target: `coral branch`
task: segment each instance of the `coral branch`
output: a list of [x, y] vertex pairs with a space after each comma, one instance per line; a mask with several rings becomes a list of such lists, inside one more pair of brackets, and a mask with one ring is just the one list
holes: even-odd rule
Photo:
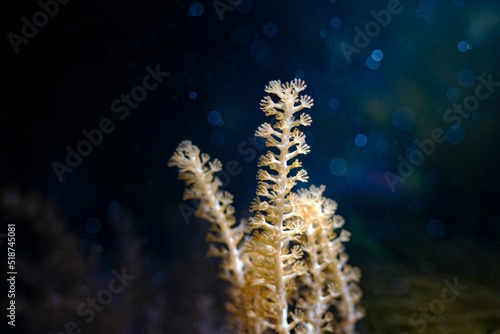
[[258, 165], [256, 197], [249, 208], [255, 215], [236, 227], [232, 195], [220, 189], [221, 181], [214, 175], [223, 168], [218, 159], [212, 160], [189, 141], [182, 141], [168, 164], [179, 168], [179, 178], [187, 184], [184, 199], [199, 199], [200, 203], [196, 215], [212, 223], [212, 227], [207, 234], [210, 255], [222, 258], [221, 267], [221, 277], [233, 284], [229, 292], [231, 300], [227, 307], [232, 315], [230, 322], [239, 333], [262, 334], [273, 332], [284, 334], [293, 332], [298, 334], [331, 332], [349, 334], [354, 332], [356, 322], [363, 317], [363, 310], [358, 304], [362, 295], [357, 283], [360, 278], [360, 270], [347, 264], [348, 257], [343, 244], [349, 240], [350, 233], [344, 230], [337, 232], [344, 224], [344, 220], [335, 214], [337, 206], [335, 202], [322, 196], [325, 186], [292, 192], [297, 182], [307, 182], [309, 177], [305, 169], [294, 170], [303, 166], [298, 156], [311, 152], [305, 135], [298, 127], [312, 125], [312, 117], [305, 113], [295, 116], [300, 110], [313, 107], [313, 99], [306, 95], [298, 95], [307, 87], [302, 80], [297, 79], [283, 84], [279, 81], [271, 81], [264, 90], [275, 97], [267, 96], [261, 100], [260, 107], [266, 116], [273, 117], [274, 121], [260, 125], [255, 135], [264, 138], [269, 149], [258, 161]]

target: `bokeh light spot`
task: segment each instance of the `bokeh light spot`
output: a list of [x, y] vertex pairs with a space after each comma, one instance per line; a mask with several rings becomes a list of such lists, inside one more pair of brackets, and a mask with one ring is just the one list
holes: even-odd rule
[[100, 229], [101, 227], [101, 223], [98, 218], [92, 217], [91, 216], [85, 223], [85, 229], [86, 237], [89, 238], [95, 238], [95, 237]]
[[410, 285], [408, 279], [402, 276], [398, 276], [400, 277], [396, 277], [392, 280], [390, 285], [392, 293], [397, 296], [401, 296], [405, 295], [409, 291], [409, 287]]
[[377, 49], [373, 51], [371, 56], [373, 59], [373, 60], [381, 62], [380, 61], [382, 60], [383, 56], [383, 52], [381, 50]]
[[335, 28], [339, 28], [341, 25], [341, 19], [338, 17], [333, 17], [330, 19], [330, 23], [331, 27]]
[[446, 138], [449, 143], [453, 145], [457, 145], [461, 144], [464, 140], [465, 136], [465, 132], [463, 128], [462, 127], [458, 125], [454, 125], [454, 126], [449, 127], [446, 132]]
[[436, 0], [419, 0], [419, 8], [416, 12], [416, 14], [417, 18], [422, 19], [428, 24], [431, 24], [433, 21], [434, 13], [436, 9]]
[[329, 107], [332, 109], [336, 109], [338, 108], [340, 103], [338, 99], [337, 98], [333, 98], [329, 100]]
[[367, 67], [373, 70], [378, 69], [380, 66], [381, 62], [376, 60], [370, 56], [369, 56], [366, 61], [366, 63]]
[[103, 246], [99, 244], [95, 244], [94, 247], [95, 252], [97, 253], [101, 253], [103, 250]]
[[460, 94], [457, 88], [450, 88], [449, 90], [448, 88], [446, 95], [448, 100], [452, 102], [454, 102], [458, 100]]
[[471, 49], [472, 49], [472, 47], [468, 42], [464, 41], [460, 41], [457, 46], [459, 51], [464, 53]]
[[263, 27], [263, 32], [265, 36], [270, 37], [274, 37], [277, 33], [277, 29], [278, 31], [276, 24], [271, 22], [267, 22]]
[[253, 58], [257, 60], [263, 60], [269, 56], [270, 50], [268, 43], [262, 40], [258, 39], [251, 44], [250, 48], [250, 52]]
[[119, 202], [115, 201], [111, 201], [108, 205], [108, 215], [109, 217], [114, 219], [118, 218], [122, 215], [123, 211], [123, 209]]
[[212, 125], [221, 125], [222, 121], [222, 117], [219, 111], [213, 110], [215, 111], [210, 111], [207, 116], [208, 122]]
[[436, 219], [431, 219], [427, 224], [427, 233], [431, 236], [435, 237], [442, 236], [444, 233], [444, 228], [443, 224], [440, 220]]
[[469, 69], [461, 69], [457, 75], [457, 82], [463, 87], [468, 88], [466, 87], [470, 87], [474, 84], [475, 80], [475, 77], [473, 71]]
[[330, 170], [333, 175], [338, 176], [342, 176], [346, 173], [348, 166], [346, 162], [343, 158], [336, 158], [332, 160], [330, 164]]
[[197, 17], [201, 16], [204, 12], [204, 6], [199, 2], [193, 2], [189, 8], [188, 15], [192, 17]]
[[368, 139], [367, 139], [366, 135], [362, 134], [358, 134], [355, 138], [355, 142], [358, 147], [364, 147], [367, 143]]
[[400, 106], [402, 107], [397, 108], [393, 115], [392, 122], [393, 120], [393, 125], [397, 128], [401, 130], [407, 130], [411, 129], [414, 125], [416, 121], [416, 117], [414, 112], [411, 108], [404, 106]]

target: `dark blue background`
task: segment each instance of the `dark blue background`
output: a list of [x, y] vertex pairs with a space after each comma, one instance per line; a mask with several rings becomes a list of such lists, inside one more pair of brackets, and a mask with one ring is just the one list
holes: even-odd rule
[[[340, 45], [355, 44], [356, 27], [364, 31], [365, 25], [374, 19], [370, 11], [383, 11], [391, 1], [244, 1], [219, 15], [211, 1], [70, 1], [62, 6], [16, 53], [7, 36], [10, 32], [20, 35], [24, 16], [31, 20], [40, 7], [36, 1], [2, 3], [2, 107], [0, 126], [2, 221], [18, 223], [18, 261], [38, 264], [17, 277], [21, 287], [51, 291], [39, 296], [28, 291], [20, 296], [41, 314], [54, 312], [47, 301], [58, 287], [47, 287], [41, 277], [51, 274], [80, 293], [71, 306], [58, 306], [67, 319], [75, 318], [74, 306], [86, 298], [79, 287], [88, 286], [93, 295], [110, 277], [109, 270], [122, 268], [125, 262], [121, 244], [137, 240], [135, 258], [141, 263], [139, 291], [136, 318], [124, 317], [122, 330], [146, 332], [139, 318], [153, 295], [162, 300], [155, 306], [163, 316], [158, 327], [165, 333], [219, 333], [224, 320], [223, 287], [216, 279], [216, 262], [203, 260], [205, 224], [190, 216], [186, 220], [179, 211], [183, 184], [176, 180], [177, 171], [167, 167], [167, 162], [180, 140], [189, 139], [207, 153], [225, 163], [234, 160], [239, 168], [224, 186], [234, 194], [238, 218], [249, 217], [248, 206], [255, 195], [257, 154], [264, 153], [257, 142], [249, 154], [255, 128], [266, 120], [258, 105], [268, 81], [303, 78], [308, 85], [306, 93], [314, 98], [313, 125], [305, 130], [312, 152], [302, 159], [312, 184], [326, 184], [326, 195], [339, 202], [339, 211], [353, 235], [348, 248], [351, 261], [370, 277], [370, 262], [391, 263], [422, 273], [422, 263], [433, 263], [433, 273], [448, 272], [475, 280], [498, 280], [498, 266], [464, 263], [462, 259], [446, 260], [451, 255], [441, 248], [456, 239], [463, 240], [463, 252], [481, 249], [482, 254], [499, 255], [499, 118], [500, 86], [457, 128], [444, 121], [443, 112], [473, 94], [480, 75], [500, 82], [500, 5], [495, 1], [399, 1], [401, 10], [347, 61]], [[88, 276], [79, 279], [49, 270], [35, 250], [43, 237], [75, 240], [74, 251], [83, 259], [79, 272]], [[84, 138], [82, 131], [96, 129], [103, 118], [110, 118], [116, 126], [60, 183], [52, 166], [54, 161], [65, 163], [67, 145], [75, 149]], [[409, 160], [415, 141], [430, 137], [436, 127], [447, 131], [447, 138], [403, 181], [390, 188], [384, 173], [398, 173], [399, 155]], [[148, 66], [170, 73], [123, 121], [113, 111], [110, 103], [143, 82]], [[34, 227], [38, 218], [25, 212], [30, 199], [36, 198], [41, 217], [51, 205], [63, 218], [59, 225], [65, 227], [48, 235]], [[57, 331], [63, 321], [41, 316], [30, 330]], [[376, 69], [370, 69], [374, 49], [384, 54]], [[131, 220], [130, 230], [114, 228], [113, 221]], [[50, 247], [40, 246], [49, 256], [58, 252], [58, 241]], [[113, 326], [92, 322], [94, 333]], [[193, 303], [213, 305], [193, 312]], [[18, 310], [19, 320], [27, 325], [29, 317]], [[214, 308], [211, 317], [199, 310]], [[471, 45], [462, 53], [459, 42]], [[105, 311], [99, 317], [114, 318]], [[202, 284], [198, 277], [210, 277]], [[454, 262], [464, 265], [453, 269]]]

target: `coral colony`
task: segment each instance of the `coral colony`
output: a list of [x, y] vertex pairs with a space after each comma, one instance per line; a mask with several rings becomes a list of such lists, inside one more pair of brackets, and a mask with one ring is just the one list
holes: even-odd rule
[[212, 224], [206, 238], [210, 245], [208, 255], [220, 257], [220, 276], [230, 283], [228, 309], [229, 315], [228, 324], [240, 333], [354, 333], [356, 323], [364, 314], [362, 307], [358, 306], [362, 293], [357, 283], [360, 278], [360, 270], [347, 264], [348, 256], [345, 252], [344, 243], [349, 240], [350, 233], [342, 228], [344, 220], [335, 213], [337, 205], [333, 200], [323, 197], [324, 186], [292, 191], [298, 181], [307, 182], [308, 176], [298, 156], [311, 150], [298, 126], [309, 126], [312, 122], [310, 115], [299, 111], [313, 106], [313, 98], [298, 94], [306, 88], [304, 81], [297, 79], [283, 84], [279, 81], [271, 81], [264, 91], [276, 96], [275, 101], [270, 95], [261, 100], [261, 108], [266, 115], [275, 119], [272, 123], [265, 123], [259, 126], [256, 135], [265, 139], [269, 151], [259, 159], [257, 195], [250, 208], [254, 216], [237, 224], [234, 214], [233, 196], [225, 190], [220, 189], [221, 181], [216, 175], [222, 168], [221, 161], [212, 159], [189, 141], [182, 141], [168, 163], [179, 168], [179, 177], [187, 186], [183, 198], [200, 200], [195, 216], [205, 219]]

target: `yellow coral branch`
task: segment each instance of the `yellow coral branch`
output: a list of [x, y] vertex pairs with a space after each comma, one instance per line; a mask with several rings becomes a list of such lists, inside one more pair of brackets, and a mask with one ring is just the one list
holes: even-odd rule
[[[362, 294], [357, 284], [360, 278], [360, 270], [347, 264], [348, 257], [343, 244], [349, 240], [350, 233], [345, 230], [335, 231], [344, 225], [344, 220], [335, 213], [337, 206], [335, 202], [322, 196], [325, 186], [292, 192], [297, 182], [307, 182], [309, 177], [298, 157], [311, 151], [305, 135], [298, 127], [311, 125], [312, 119], [310, 115], [298, 112], [313, 106], [313, 99], [306, 95], [298, 95], [307, 87], [302, 80], [297, 79], [283, 84], [279, 81], [271, 81], [264, 90], [274, 96], [265, 96], [259, 105], [266, 115], [274, 118], [274, 122], [261, 124], [256, 131], [256, 136], [264, 138], [269, 149], [258, 161], [258, 167], [256, 197], [249, 208], [256, 214], [247, 221], [237, 226], [235, 220], [232, 194], [220, 189], [221, 182], [215, 175], [223, 166], [217, 159], [212, 160], [189, 141], [181, 142], [168, 164], [179, 168], [179, 178], [187, 184], [184, 199], [200, 199], [200, 204], [195, 214], [213, 223], [206, 239], [210, 242], [209, 255], [221, 257], [221, 276], [233, 285], [229, 292], [231, 300], [227, 307], [232, 314], [231, 322], [238, 333], [257, 334], [266, 334], [273, 331], [279, 334], [302, 334], [331, 332], [349, 334], [354, 332], [356, 322], [364, 315], [359, 303]], [[251, 239], [244, 238], [245, 231], [251, 234]]]

